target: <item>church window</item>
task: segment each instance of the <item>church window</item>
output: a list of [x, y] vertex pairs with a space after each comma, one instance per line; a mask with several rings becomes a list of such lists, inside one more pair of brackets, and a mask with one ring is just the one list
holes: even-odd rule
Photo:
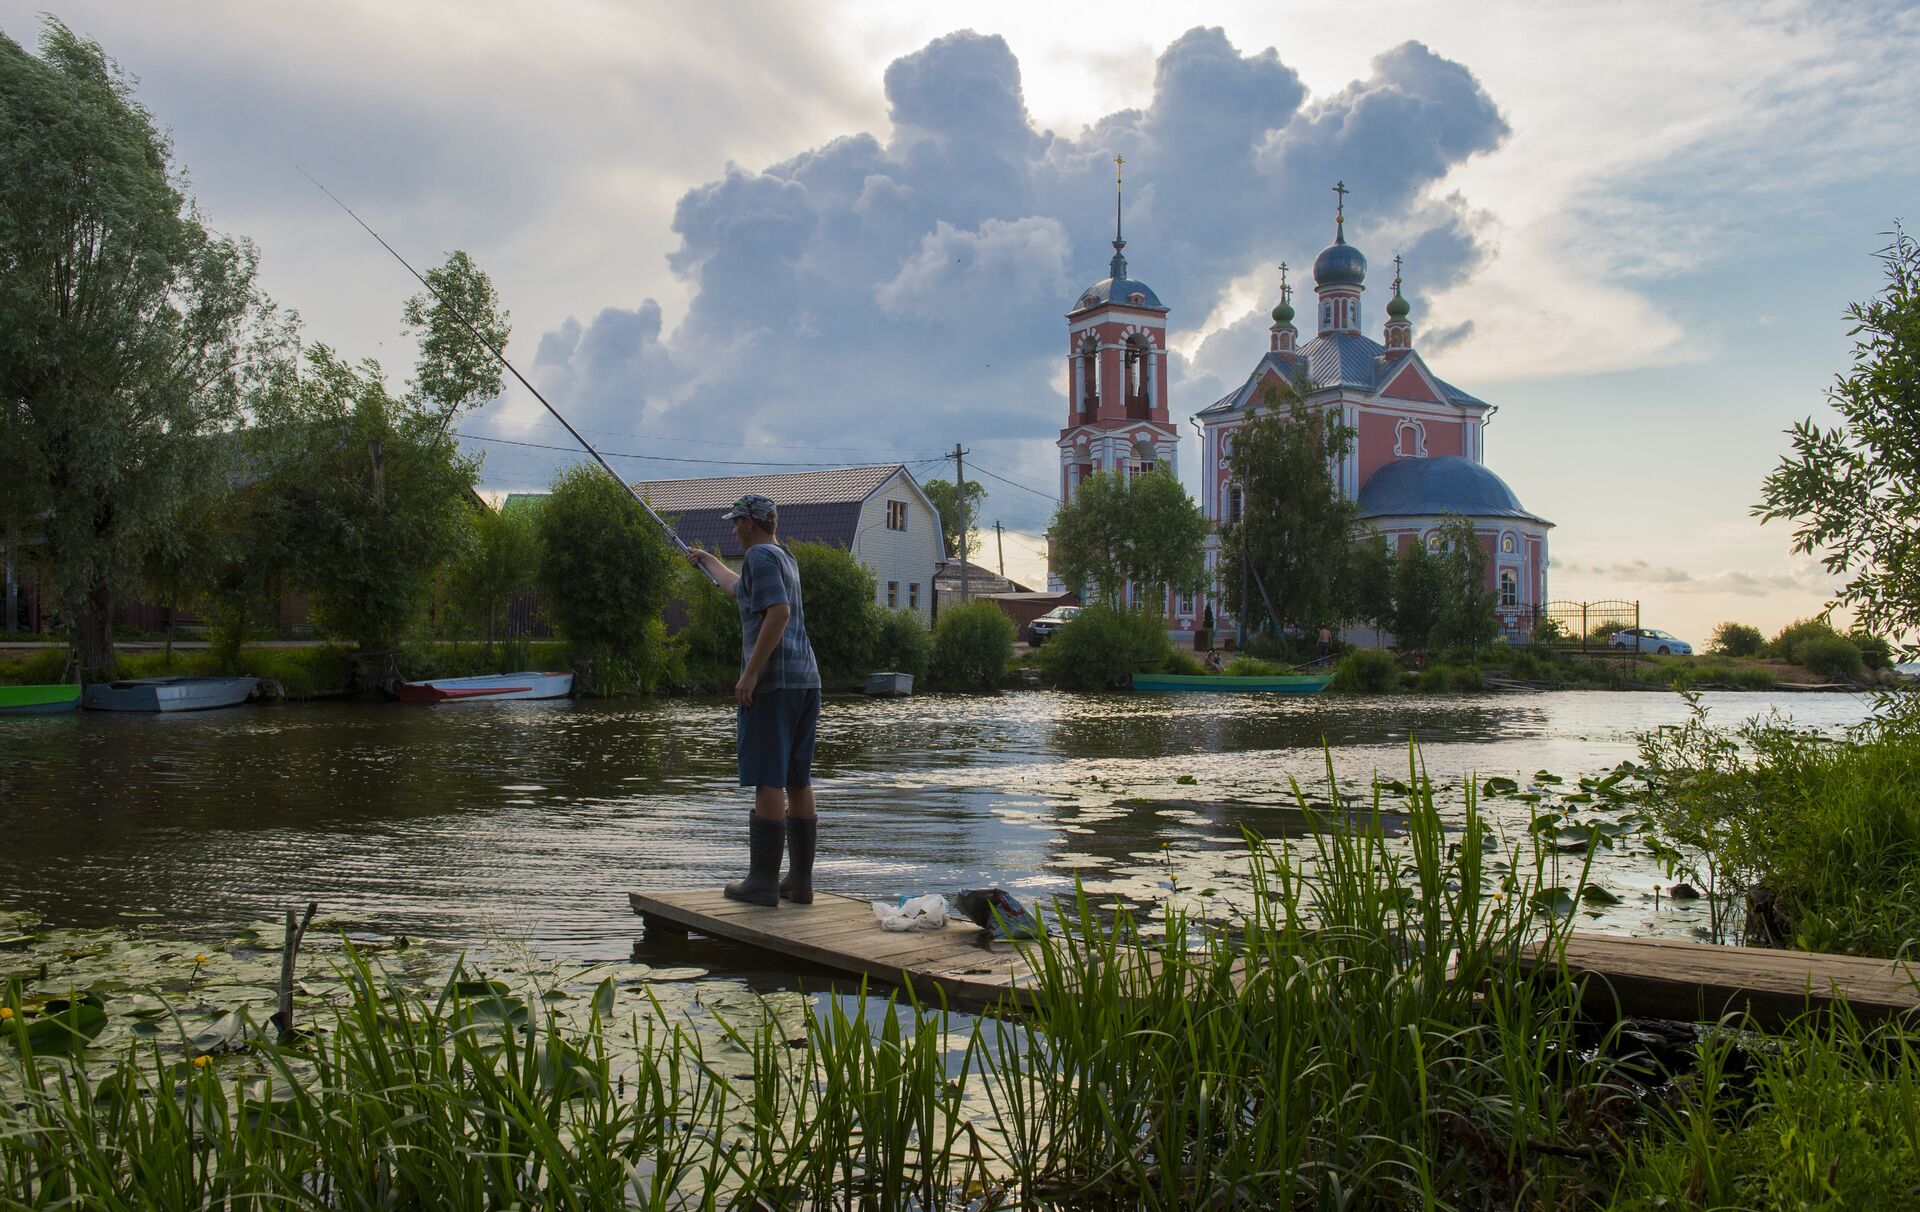
[[1438, 531], [1432, 531], [1426, 537], [1426, 545], [1429, 551], [1435, 553], [1441, 552], [1444, 548], [1442, 534]]
[[903, 501], [888, 500], [887, 505], [887, 517], [886, 524], [888, 529], [903, 532], [908, 529], [907, 512], [907, 503]]
[[1504, 608], [1512, 608], [1518, 605], [1517, 577], [1515, 571], [1509, 568], [1502, 568], [1499, 574], [1499, 597], [1500, 605]]
[[1424, 427], [1421, 422], [1408, 418], [1402, 418], [1396, 427], [1396, 444], [1394, 452], [1396, 457], [1425, 457], [1427, 453], [1424, 438]]
[[899, 584], [897, 581], [888, 581], [886, 591], [886, 603], [889, 609], [897, 608]]
[[1240, 520], [1242, 515], [1242, 490], [1237, 486], [1229, 487], [1228, 496], [1228, 520], [1236, 522]]
[[1183, 593], [1179, 599], [1178, 613], [1187, 616], [1195, 614], [1195, 599], [1193, 593]]
[[1502, 533], [1500, 549], [1502, 554], [1511, 555], [1517, 551], [1517, 543], [1514, 535], [1510, 532]]
[[1148, 346], [1145, 336], [1136, 332], [1127, 337], [1124, 346], [1123, 379], [1124, 404], [1128, 418], [1145, 419], [1149, 413], [1147, 381], [1147, 356]]

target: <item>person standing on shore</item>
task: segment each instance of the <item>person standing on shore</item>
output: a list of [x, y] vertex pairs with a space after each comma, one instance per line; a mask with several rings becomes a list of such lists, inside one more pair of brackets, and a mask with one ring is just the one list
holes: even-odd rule
[[[817, 664], [806, 632], [799, 571], [792, 555], [776, 543], [777, 507], [770, 498], [752, 493], [738, 499], [725, 516], [744, 555], [738, 575], [713, 554], [696, 548], [688, 551], [689, 562], [710, 572], [719, 587], [736, 598], [743, 635], [742, 671], [735, 687], [739, 785], [755, 789], [749, 836], [750, 868], [747, 878], [726, 884], [726, 897], [775, 908], [783, 897], [801, 905], [812, 903], [812, 872], [817, 840], [817, 810], [810, 776], [822, 687]], [[788, 879], [779, 878], [783, 850], [790, 854]]]

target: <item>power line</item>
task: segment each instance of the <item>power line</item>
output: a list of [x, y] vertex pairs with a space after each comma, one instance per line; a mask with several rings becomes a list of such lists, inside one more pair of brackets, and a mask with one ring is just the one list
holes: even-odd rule
[[981, 474], [1014, 488], [1022, 490], [1051, 503], [1055, 501], [1053, 494], [1041, 492], [1026, 485], [1005, 478], [983, 468], [975, 468]]
[[[768, 449], [764, 444], [678, 437], [637, 431], [619, 431], [581, 427], [582, 432], [644, 439], [650, 441], [661, 441], [724, 447], [736, 449]], [[903, 450], [888, 448], [818, 445], [786, 443], [782, 445], [795, 449], [887, 454], [904, 454], [925, 453], [933, 448], [914, 448]], [[534, 420], [525, 423], [531, 426], [551, 429], [560, 428], [551, 422]], [[947, 457], [943, 454], [935, 457]]]
[[[672, 463], [719, 465], [749, 467], [845, 467], [845, 461], [818, 462], [796, 461], [764, 461], [730, 460], [644, 454], [612, 451], [601, 451], [607, 457], [632, 459]], [[454, 431], [455, 436], [482, 442], [575, 454], [579, 453], [575, 448]]]

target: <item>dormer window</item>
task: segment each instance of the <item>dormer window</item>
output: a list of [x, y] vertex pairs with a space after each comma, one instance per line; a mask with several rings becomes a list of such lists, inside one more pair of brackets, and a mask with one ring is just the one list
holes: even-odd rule
[[1128, 295], [1128, 302], [1133, 305], [1143, 305], [1145, 301], [1145, 297], [1143, 293], [1135, 292]]

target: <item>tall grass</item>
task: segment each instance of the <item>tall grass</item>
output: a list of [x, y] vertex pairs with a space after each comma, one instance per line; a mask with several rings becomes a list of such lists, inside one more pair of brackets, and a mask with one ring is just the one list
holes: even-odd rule
[[[1080, 893], [1058, 905], [1051, 933], [1032, 945], [1033, 973], [994, 1017], [965, 1025], [910, 999], [826, 998], [793, 1016], [723, 1017], [719, 1045], [653, 1000], [622, 1023], [610, 982], [570, 1021], [498, 984], [451, 977], [436, 993], [416, 994], [348, 951], [345, 1004], [318, 1019], [322, 1030], [284, 1043], [251, 1033], [229, 1053], [205, 1058], [189, 1040], [138, 1047], [104, 1074], [35, 1051], [19, 980], [8, 989], [12, 1068], [0, 1067], [0, 1205], [32, 1207], [777, 1208], [781, 1209], [1224, 1208], [1803, 1207], [1843, 1191], [1852, 1206], [1906, 1206], [1920, 1153], [1920, 1035], [1897, 1025], [1869, 1035], [1839, 1016], [1806, 1023], [1772, 1049], [1723, 1031], [1698, 1047], [1699, 1069], [1675, 1078], [1580, 1013], [1581, 990], [1555, 962], [1570, 925], [1552, 906], [1577, 898], [1586, 868], [1562, 891], [1535, 841], [1503, 846], [1467, 787], [1464, 817], [1443, 821], [1431, 786], [1412, 768], [1402, 836], [1388, 834], [1377, 783], [1370, 810], [1322, 821], [1310, 838], [1271, 845], [1248, 838], [1251, 887], [1228, 920], [1168, 916], [1157, 931]], [[1550, 961], [1539, 979], [1516, 979], [1514, 960], [1537, 944]]]

